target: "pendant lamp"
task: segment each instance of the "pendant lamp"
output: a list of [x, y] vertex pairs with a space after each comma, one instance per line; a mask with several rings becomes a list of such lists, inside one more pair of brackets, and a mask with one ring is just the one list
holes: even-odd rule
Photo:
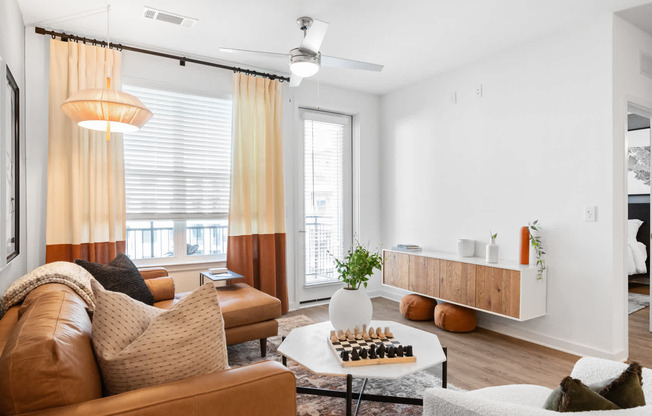
[[[121, 133], [137, 131], [152, 117], [152, 113], [137, 97], [111, 88], [111, 80], [108, 76], [106, 89], [88, 89], [80, 90], [72, 94], [61, 106], [63, 112], [82, 128], [99, 131], [106, 131], [106, 137], [108, 142], [111, 132]], [[110, 51], [110, 44], [108, 40], [110, 6], [107, 6], [107, 51]]]

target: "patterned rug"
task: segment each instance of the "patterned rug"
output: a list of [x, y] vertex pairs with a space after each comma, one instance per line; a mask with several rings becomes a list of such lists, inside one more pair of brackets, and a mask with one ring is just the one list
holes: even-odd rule
[[[441, 386], [441, 366], [436, 366], [427, 370], [414, 373], [409, 376], [395, 380], [369, 380], [365, 389], [365, 393], [389, 395], [407, 397], [422, 397], [424, 389]], [[301, 394], [297, 394], [297, 414], [301, 416], [309, 415], [314, 416], [337, 416], [345, 414], [345, 399]], [[346, 391], [346, 379], [342, 377], [331, 377], [317, 375], [288, 359], [288, 367], [295, 373], [298, 386], [325, 388], [342, 391]], [[288, 334], [291, 329], [315, 323], [312, 319], [304, 315], [279, 318], [279, 336], [268, 339], [268, 351], [266, 359], [281, 362], [281, 356], [276, 351], [281, 342], [281, 336]], [[400, 414], [404, 416], [422, 414], [422, 407], [396, 404], [363, 401], [360, 406], [359, 415], [375, 415]], [[261, 360], [258, 341], [252, 341], [228, 347], [229, 364], [233, 368]], [[358, 392], [363, 380], [353, 379], [353, 391]], [[457, 389], [449, 383], [448, 388]]]
[[650, 295], [647, 295], [635, 293], [628, 293], [628, 314], [631, 314], [646, 307], [650, 305]]

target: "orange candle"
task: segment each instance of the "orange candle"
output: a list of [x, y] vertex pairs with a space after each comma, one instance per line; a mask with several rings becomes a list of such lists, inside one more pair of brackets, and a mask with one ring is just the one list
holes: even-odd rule
[[524, 225], [521, 229], [521, 234], [520, 257], [520, 264], [525, 265], [529, 265], [529, 229]]

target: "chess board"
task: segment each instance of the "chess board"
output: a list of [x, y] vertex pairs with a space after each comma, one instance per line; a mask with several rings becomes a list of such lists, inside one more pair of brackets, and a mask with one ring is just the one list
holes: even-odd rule
[[340, 363], [344, 367], [348, 367], [372, 365], [416, 362], [416, 356], [391, 357], [377, 358], [373, 359], [369, 358], [361, 358], [356, 361], [343, 361], [341, 357], [342, 350], [350, 353], [354, 348], [359, 351], [364, 348], [368, 350], [373, 344], [377, 348], [383, 345], [387, 348], [392, 347], [397, 347], [403, 344], [394, 337], [389, 337], [384, 339], [376, 338], [376, 339], [344, 340], [339, 340], [335, 342], [328, 338], [327, 341], [331, 347]]

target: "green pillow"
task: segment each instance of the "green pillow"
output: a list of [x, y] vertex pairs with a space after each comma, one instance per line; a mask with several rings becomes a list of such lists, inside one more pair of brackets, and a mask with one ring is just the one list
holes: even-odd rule
[[616, 410], [621, 408], [584, 385], [580, 380], [569, 377], [565, 377], [560, 384], [561, 396], [557, 411], [562, 412], [574, 412], [600, 410]]
[[642, 369], [639, 363], [633, 361], [622, 374], [598, 391], [601, 396], [609, 400], [623, 409], [647, 405], [642, 387]]
[[[639, 363], [632, 363], [619, 377], [610, 379], [589, 385], [588, 389], [598, 394], [617, 406], [622, 409], [643, 406], [646, 404], [644, 394], [642, 388], [642, 369]], [[560, 406], [562, 399], [562, 385], [553, 391], [544, 404], [544, 409], [556, 411], [561, 411]], [[574, 397], [576, 405], [578, 401], [578, 397]], [[569, 378], [568, 376], [562, 383]]]

